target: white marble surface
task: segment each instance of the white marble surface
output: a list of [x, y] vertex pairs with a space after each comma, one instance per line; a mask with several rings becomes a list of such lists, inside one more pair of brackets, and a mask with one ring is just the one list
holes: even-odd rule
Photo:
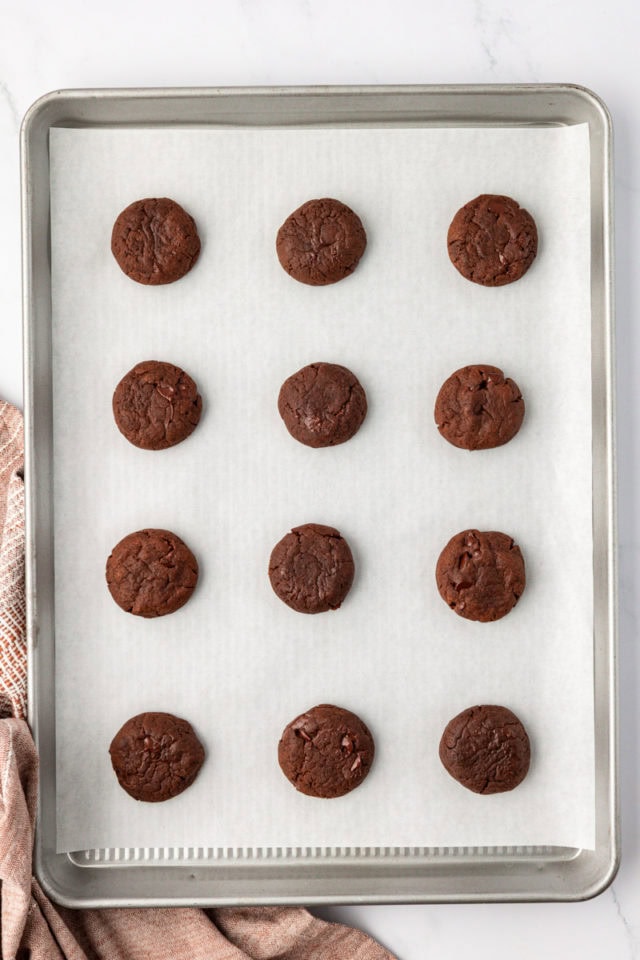
[[83, 0], [24, 0], [19, 4], [0, 4], [0, 308], [1, 314], [0, 395], [21, 404], [19, 163], [18, 130], [23, 112], [41, 94], [55, 88], [102, 86], [440, 82], [578, 82], [602, 95], [614, 116], [616, 144], [617, 274], [620, 559], [620, 690], [623, 853], [621, 870], [612, 887], [595, 900], [583, 904], [357, 907], [326, 909], [324, 916], [359, 925], [377, 937], [402, 960], [452, 960], [472, 954], [478, 960], [527, 960], [540, 957], [625, 958], [640, 956], [640, 906], [638, 760], [640, 658], [636, 635], [640, 613], [640, 519], [634, 497], [640, 462], [639, 372], [640, 340], [635, 328], [640, 294], [638, 251], [640, 140], [640, 72], [637, 65], [640, 10], [637, 0], [543, 0], [530, 5], [508, 0], [350, 0], [225, 0], [184, 0], [180, 3], [121, 0], [93, 5]]

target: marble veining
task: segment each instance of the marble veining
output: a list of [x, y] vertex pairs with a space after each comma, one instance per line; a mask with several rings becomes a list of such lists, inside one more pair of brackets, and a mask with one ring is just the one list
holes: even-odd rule
[[19, 131], [21, 122], [20, 113], [13, 95], [9, 87], [4, 81], [0, 80], [0, 99], [6, 103], [13, 121], [16, 131]]
[[[528, 53], [526, 44], [523, 40], [516, 21], [509, 13], [510, 7], [502, 8], [502, 12], [496, 12], [496, 3], [492, 0], [473, 0], [474, 7], [473, 18], [478, 40], [484, 53], [492, 77], [512, 65], [511, 59], [516, 66], [517, 71], [521, 74], [523, 66], [531, 79], [535, 79], [536, 73], [531, 58]], [[514, 81], [518, 77], [513, 75]]]
[[634, 928], [627, 917], [623, 910], [617, 895], [615, 884], [610, 887], [610, 894], [616, 909], [617, 915], [623, 926], [629, 949], [629, 957], [635, 960], [640, 954], [640, 940], [634, 931]]

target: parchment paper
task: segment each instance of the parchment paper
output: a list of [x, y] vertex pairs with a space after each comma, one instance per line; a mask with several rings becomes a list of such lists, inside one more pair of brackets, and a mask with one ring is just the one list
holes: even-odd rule
[[[54, 351], [57, 786], [58, 850], [142, 846], [241, 847], [546, 844], [594, 847], [591, 469], [589, 144], [587, 126], [545, 129], [53, 130], [50, 141]], [[378, 750], [372, 772], [360, 788], [340, 800], [321, 801], [298, 794], [279, 771], [276, 753], [281, 730], [297, 714], [321, 701], [343, 705], [361, 715], [374, 733]], [[525, 555], [528, 583], [518, 607], [497, 624], [470, 623], [452, 613], [437, 594], [433, 570], [440, 550], [455, 532], [470, 527], [501, 530], [515, 537]], [[448, 261], [445, 234], [459, 206], [483, 191], [512, 195], [534, 215], [541, 235], [538, 259], [521, 282], [488, 290], [462, 279]], [[145, 710], [166, 710], [191, 720], [208, 754], [195, 785], [165, 804], [136, 803], [118, 787], [107, 752], [111, 738], [127, 717]], [[119, 538], [145, 526], [170, 528], [184, 538], [199, 559], [202, 579], [190, 603], [173, 615], [149, 621], [123, 613], [107, 594], [104, 561]], [[437, 743], [450, 717], [476, 703], [501, 703], [516, 711], [528, 729], [533, 748], [530, 775], [514, 792], [485, 798], [464, 790], [440, 766]], [[161, 453], [142, 452], [124, 441], [112, 421], [111, 394], [122, 375], [144, 358], [174, 361], [197, 379], [205, 403], [202, 423], [188, 441]], [[186, 278], [168, 287], [143, 287], [124, 277], [109, 252], [112, 221], [129, 202], [145, 196], [172, 196], [196, 217], [203, 243], [200, 261]], [[445, 443], [433, 424], [433, 404], [442, 381], [457, 368], [473, 361], [498, 365], [521, 386], [526, 403], [525, 423], [516, 440], [494, 451], [467, 453]], [[266, 573], [271, 548], [291, 527], [307, 521], [335, 525], [351, 543], [357, 566], [355, 585], [340, 611], [314, 616], [297, 615], [273, 595]], [[367, 252], [353, 277], [329, 287], [313, 288], [294, 282], [278, 265], [274, 244], [277, 227], [300, 202], [335, 195], [361, 214], [368, 236]], [[279, 418], [275, 400], [284, 378], [317, 359], [351, 367], [367, 390], [370, 411], [357, 437], [340, 447], [314, 451], [293, 441]]]

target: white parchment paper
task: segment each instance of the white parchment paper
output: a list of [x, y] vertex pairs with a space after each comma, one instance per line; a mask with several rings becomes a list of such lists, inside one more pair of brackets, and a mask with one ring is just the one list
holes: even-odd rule
[[[589, 145], [587, 126], [548, 129], [52, 130], [50, 143], [54, 350], [57, 792], [58, 850], [142, 846], [332, 846], [552, 844], [594, 846], [591, 470]], [[377, 740], [376, 762], [365, 784], [343, 799], [322, 802], [296, 793], [277, 767], [279, 733], [295, 715], [322, 701], [340, 704], [363, 716]], [[516, 609], [497, 624], [468, 623], [450, 611], [436, 592], [434, 570], [439, 551], [454, 533], [467, 527], [502, 530], [517, 539], [525, 557], [529, 583]], [[448, 261], [445, 234], [459, 206], [484, 191], [512, 195], [534, 215], [541, 235], [538, 259], [522, 281], [488, 290], [462, 279]], [[191, 720], [208, 754], [195, 785], [165, 804], [138, 804], [119, 788], [107, 755], [111, 738], [127, 717], [145, 710], [169, 711]], [[109, 597], [104, 578], [105, 559], [121, 536], [145, 526], [170, 528], [184, 538], [199, 559], [202, 580], [189, 604], [173, 615], [149, 621], [124, 614]], [[530, 774], [514, 792], [485, 798], [464, 790], [441, 768], [437, 748], [443, 727], [461, 709], [482, 702], [505, 704], [521, 717], [533, 742]], [[174, 361], [197, 379], [205, 403], [202, 424], [184, 444], [159, 453], [142, 452], [124, 441], [112, 421], [111, 398], [116, 383], [136, 362], [147, 359]], [[195, 216], [203, 242], [200, 261], [186, 279], [162, 288], [138, 286], [122, 274], [109, 252], [112, 221], [127, 204], [144, 196], [171, 196]], [[275, 597], [266, 574], [271, 547], [292, 527], [307, 521], [337, 526], [351, 544], [358, 568], [354, 586], [341, 610], [313, 617], [294, 613]], [[525, 424], [514, 442], [493, 451], [467, 453], [445, 443], [433, 424], [434, 397], [447, 375], [474, 361], [498, 365], [520, 385], [526, 402]], [[300, 202], [335, 195], [360, 213], [369, 238], [366, 254], [351, 279], [318, 289], [293, 282], [278, 265], [273, 242], [279, 225]], [[335, 449], [311, 450], [291, 440], [275, 404], [281, 381], [306, 363], [322, 359], [353, 369], [367, 391], [370, 413], [356, 438]]]

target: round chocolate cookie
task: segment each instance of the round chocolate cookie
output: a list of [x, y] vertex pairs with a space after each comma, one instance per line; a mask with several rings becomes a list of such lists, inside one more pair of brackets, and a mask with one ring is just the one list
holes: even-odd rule
[[307, 795], [322, 798], [336, 798], [346, 794], [361, 784], [370, 770], [374, 757], [375, 747], [371, 733], [361, 719], [350, 711], [337, 706], [323, 704], [312, 708], [292, 721], [284, 730], [278, 746], [278, 760], [282, 771], [297, 790]]
[[503, 617], [515, 606], [525, 587], [525, 569], [522, 554], [512, 538], [500, 532], [482, 532], [475, 530], [466, 530], [455, 535], [440, 553], [436, 569], [436, 580], [439, 592], [451, 609], [466, 619], [484, 622], [494, 621]]
[[449, 228], [448, 235], [448, 252], [452, 263], [465, 278], [481, 285], [492, 287], [508, 284], [522, 278], [536, 257], [538, 242], [537, 228], [532, 216], [510, 197], [495, 195], [480, 195], [458, 210]]
[[305, 366], [287, 379], [281, 387], [278, 399], [278, 410], [289, 432], [295, 439], [308, 446], [316, 448], [340, 444], [350, 439], [358, 430], [366, 416], [367, 404], [365, 392], [355, 375], [345, 367], [335, 364], [319, 362]]
[[302, 613], [315, 614], [340, 607], [352, 584], [354, 576], [354, 562], [349, 546], [338, 531], [330, 527], [311, 523], [296, 527], [275, 546], [271, 554], [269, 566], [269, 577], [274, 591], [290, 608]]
[[516, 715], [503, 706], [481, 705], [466, 709], [451, 720], [444, 730], [439, 747], [439, 756], [447, 772], [465, 787], [476, 793], [491, 794], [510, 791], [520, 784], [527, 774], [530, 763], [530, 744], [526, 730]]
[[194, 381], [181, 369], [169, 363], [157, 361], [146, 361], [138, 364], [124, 376], [115, 389], [112, 402], [114, 418], [118, 429], [133, 445], [146, 450], [161, 450], [179, 443], [191, 434], [199, 422], [202, 408], [202, 401]]
[[515, 436], [523, 421], [525, 407], [519, 388], [513, 380], [506, 378], [500, 369], [487, 365], [469, 365], [454, 372], [443, 384], [436, 399], [434, 415], [438, 429], [444, 438], [457, 447], [469, 450], [480, 450], [492, 448], [505, 444]]
[[189, 723], [185, 720], [168, 713], [148, 712], [130, 718], [114, 736], [109, 749], [112, 765], [121, 786], [133, 799], [151, 802], [160, 802], [176, 796], [188, 788], [194, 781], [203, 763], [205, 755], [203, 747]]
[[285, 271], [298, 281], [311, 285], [328, 285], [343, 279], [354, 271], [366, 248], [366, 235], [362, 223], [354, 211], [340, 201], [329, 198], [309, 200], [292, 213], [281, 226], [277, 234], [276, 249], [279, 260]]
[[147, 618], [162, 616], [176, 611], [187, 602], [194, 590], [198, 579], [198, 565], [192, 553], [180, 538], [170, 531], [159, 529], [144, 529], [128, 535], [115, 546], [106, 563], [106, 577], [109, 590], [116, 603], [126, 612]]
[[124, 273], [137, 282], [148, 285], [158, 285], [171, 283], [181, 278], [193, 267], [200, 253], [200, 241], [194, 219], [179, 204], [169, 198], [146, 198], [134, 202], [120, 213], [113, 226], [111, 244], [112, 253]]

